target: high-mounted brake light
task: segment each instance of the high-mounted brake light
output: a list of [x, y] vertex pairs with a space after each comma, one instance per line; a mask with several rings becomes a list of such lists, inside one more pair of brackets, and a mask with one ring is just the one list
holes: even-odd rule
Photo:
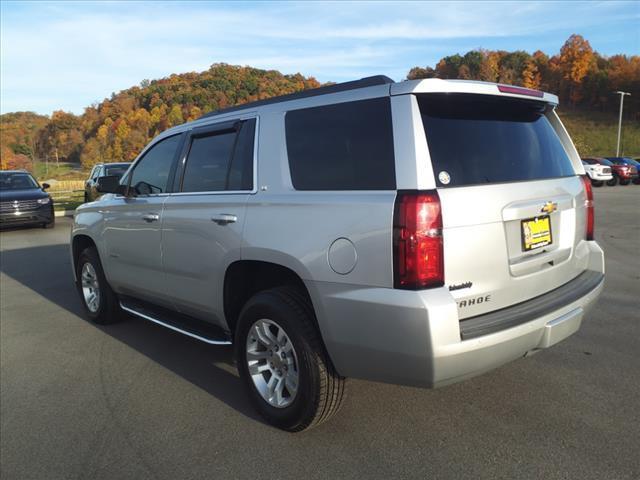
[[394, 274], [394, 288], [414, 290], [437, 287], [444, 285], [444, 259], [442, 231], [443, 227], [440, 200], [438, 194], [435, 190], [427, 191], [399, 192], [395, 204], [393, 232]]
[[587, 175], [582, 175], [581, 178], [584, 187], [586, 198], [585, 204], [586, 210], [586, 232], [585, 236], [586, 240], [594, 240], [594, 229], [595, 225], [594, 210], [594, 202], [593, 191], [592, 187], [591, 182]]
[[544, 92], [521, 87], [508, 86], [504, 85], [498, 85], [498, 90], [503, 93], [509, 93], [522, 95], [531, 96], [539, 98], [543, 98]]

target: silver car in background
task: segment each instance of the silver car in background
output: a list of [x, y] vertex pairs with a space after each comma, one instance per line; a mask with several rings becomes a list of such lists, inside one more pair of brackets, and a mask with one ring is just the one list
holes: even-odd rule
[[592, 188], [573, 144], [556, 113], [556, 95], [493, 83], [433, 79], [399, 82], [377, 76], [230, 108], [166, 131], [150, 142], [123, 178], [103, 177], [99, 181], [100, 200], [77, 208], [71, 238], [71, 256], [76, 283], [88, 317], [101, 324], [116, 321], [122, 310], [211, 344], [234, 344], [239, 373], [256, 408], [270, 423], [291, 432], [316, 426], [336, 413], [344, 398], [346, 377], [425, 387], [438, 387], [466, 379], [555, 344], [576, 332], [604, 286], [604, 256], [595, 240]]

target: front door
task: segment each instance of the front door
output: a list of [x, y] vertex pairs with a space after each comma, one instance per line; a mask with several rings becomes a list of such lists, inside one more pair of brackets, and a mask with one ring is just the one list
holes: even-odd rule
[[112, 286], [118, 293], [169, 306], [165, 298], [161, 250], [161, 231], [163, 219], [163, 205], [173, 181], [177, 153], [182, 142], [183, 135], [174, 135], [157, 142], [147, 149], [124, 180], [130, 187], [127, 196], [116, 196], [105, 203], [103, 214], [105, 229], [104, 236], [107, 255], [106, 272]]

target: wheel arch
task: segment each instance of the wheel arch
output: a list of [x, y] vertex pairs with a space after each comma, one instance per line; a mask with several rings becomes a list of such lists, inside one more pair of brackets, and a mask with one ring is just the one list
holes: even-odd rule
[[282, 264], [258, 260], [242, 259], [229, 264], [225, 273], [223, 290], [224, 314], [230, 333], [235, 336], [235, 329], [240, 312], [248, 300], [257, 292], [281, 286], [289, 285], [296, 287], [310, 304], [314, 313], [314, 322], [321, 336], [321, 331], [318, 325], [317, 316], [312, 296], [301, 276], [291, 268]]
[[73, 236], [71, 243], [71, 253], [72, 267], [74, 278], [75, 280], [76, 278], [77, 263], [82, 250], [83, 252], [86, 248], [93, 247], [97, 249], [96, 243], [89, 235], [83, 234], [78, 234]]

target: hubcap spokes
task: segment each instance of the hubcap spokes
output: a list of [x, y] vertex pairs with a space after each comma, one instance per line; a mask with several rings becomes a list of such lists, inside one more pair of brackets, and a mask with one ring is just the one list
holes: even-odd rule
[[100, 304], [100, 291], [98, 279], [95, 269], [91, 263], [85, 263], [82, 268], [81, 275], [81, 283], [84, 300], [87, 307], [92, 313], [97, 312]]
[[289, 406], [297, 395], [299, 376], [297, 355], [287, 334], [277, 323], [267, 319], [262, 319], [255, 322], [252, 326], [247, 337], [246, 352], [246, 358], [250, 375], [258, 392], [272, 407], [283, 408]]

